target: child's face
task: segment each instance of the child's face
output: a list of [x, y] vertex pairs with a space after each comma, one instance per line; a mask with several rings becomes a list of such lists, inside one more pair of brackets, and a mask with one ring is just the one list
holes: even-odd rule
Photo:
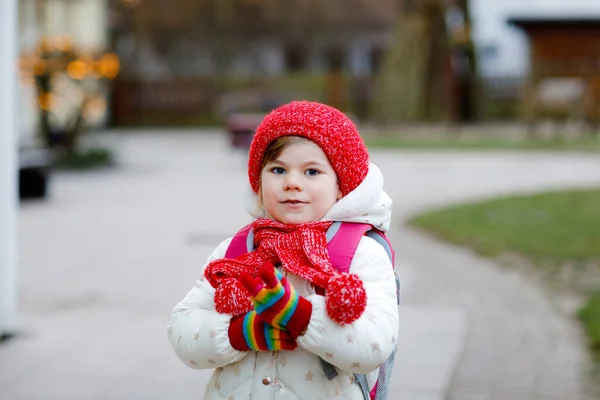
[[286, 224], [297, 224], [316, 221], [322, 218], [326, 213], [342, 196], [335, 172], [322, 149], [312, 141], [304, 140], [289, 145], [284, 149], [276, 160], [267, 163], [261, 173], [261, 181], [260, 198], [268, 216], [273, 219]]

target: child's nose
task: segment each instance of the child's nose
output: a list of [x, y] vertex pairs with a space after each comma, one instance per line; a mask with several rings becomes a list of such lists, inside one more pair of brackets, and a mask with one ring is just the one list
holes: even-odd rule
[[286, 174], [285, 185], [285, 189], [288, 190], [302, 190], [301, 179], [302, 178], [298, 176], [298, 174], [291, 172], [293, 173], [290, 173]]

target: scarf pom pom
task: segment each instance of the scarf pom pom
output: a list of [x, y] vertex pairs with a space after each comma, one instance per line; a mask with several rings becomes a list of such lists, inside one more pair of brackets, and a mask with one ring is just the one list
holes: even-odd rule
[[367, 302], [367, 297], [363, 282], [360, 279], [356, 274], [348, 274], [344, 273], [330, 278], [326, 291], [326, 310], [330, 318], [341, 325], [350, 324], [359, 318], [365, 310]]
[[216, 311], [222, 314], [226, 314], [234, 316], [242, 315], [254, 309], [254, 307], [247, 291], [237, 279], [226, 279], [216, 288], [214, 297], [215, 307]]

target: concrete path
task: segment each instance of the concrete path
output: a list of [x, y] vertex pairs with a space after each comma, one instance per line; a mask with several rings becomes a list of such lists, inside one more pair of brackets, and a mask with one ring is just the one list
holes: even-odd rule
[[395, 201], [394, 211], [399, 229], [393, 233], [399, 261], [396, 266], [411, 278], [403, 291], [404, 302], [416, 307], [445, 307], [462, 312], [467, 322], [464, 344], [446, 397], [451, 400], [565, 399], [574, 400], [593, 398], [588, 380], [588, 359], [581, 332], [572, 317], [558, 311], [562, 308], [532, 280], [513, 270], [503, 268], [464, 249], [442, 243], [405, 227], [403, 223], [410, 214], [444, 205], [487, 198], [502, 194], [535, 192], [551, 188], [600, 186], [600, 155], [504, 152], [479, 153], [391, 152], [376, 153], [373, 158], [382, 168], [387, 179], [387, 190]]
[[[4, 400], [31, 399], [200, 399], [209, 371], [192, 371], [175, 358], [163, 330], [171, 308], [189, 290], [206, 256], [216, 244], [249, 219], [240, 203], [246, 177], [242, 155], [229, 153], [223, 136], [163, 131], [106, 136], [122, 157], [122, 168], [97, 172], [56, 174], [49, 202], [22, 204], [20, 214], [20, 258], [21, 328], [18, 336], [0, 345], [0, 398]], [[372, 155], [386, 175], [386, 189], [395, 200], [395, 225], [391, 234], [398, 256], [397, 268], [402, 278], [401, 337], [391, 399], [429, 400], [450, 399], [587, 399], [585, 382], [586, 355], [576, 326], [556, 311], [548, 297], [533, 283], [515, 273], [498, 267], [461, 249], [442, 244], [402, 227], [407, 214], [442, 204], [501, 193], [550, 187], [600, 185], [600, 157], [582, 155], [390, 152], [378, 151]]]

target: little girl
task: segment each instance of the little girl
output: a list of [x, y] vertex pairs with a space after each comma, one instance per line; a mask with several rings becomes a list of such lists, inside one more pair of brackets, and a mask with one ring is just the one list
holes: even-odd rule
[[[395, 349], [398, 331], [398, 313], [394, 272], [386, 250], [369, 236], [362, 236], [350, 263], [349, 273], [340, 273], [333, 267], [327, 248], [327, 233], [335, 221], [369, 224], [383, 233], [389, 228], [392, 202], [383, 190], [383, 178], [379, 169], [370, 162], [367, 150], [353, 123], [340, 111], [320, 103], [300, 101], [281, 106], [267, 115], [256, 131], [249, 153], [248, 172], [250, 187], [246, 208], [256, 220], [249, 226], [252, 251], [233, 258], [225, 257], [233, 238], [226, 239], [212, 252], [193, 288], [173, 310], [167, 331], [171, 343], [178, 357], [191, 368], [214, 370], [203, 398], [239, 400], [256, 399], [363, 399], [365, 395], [354, 374], [366, 374], [370, 392], [377, 379], [377, 369]], [[323, 363], [335, 367], [333, 375], [324, 372]]]

